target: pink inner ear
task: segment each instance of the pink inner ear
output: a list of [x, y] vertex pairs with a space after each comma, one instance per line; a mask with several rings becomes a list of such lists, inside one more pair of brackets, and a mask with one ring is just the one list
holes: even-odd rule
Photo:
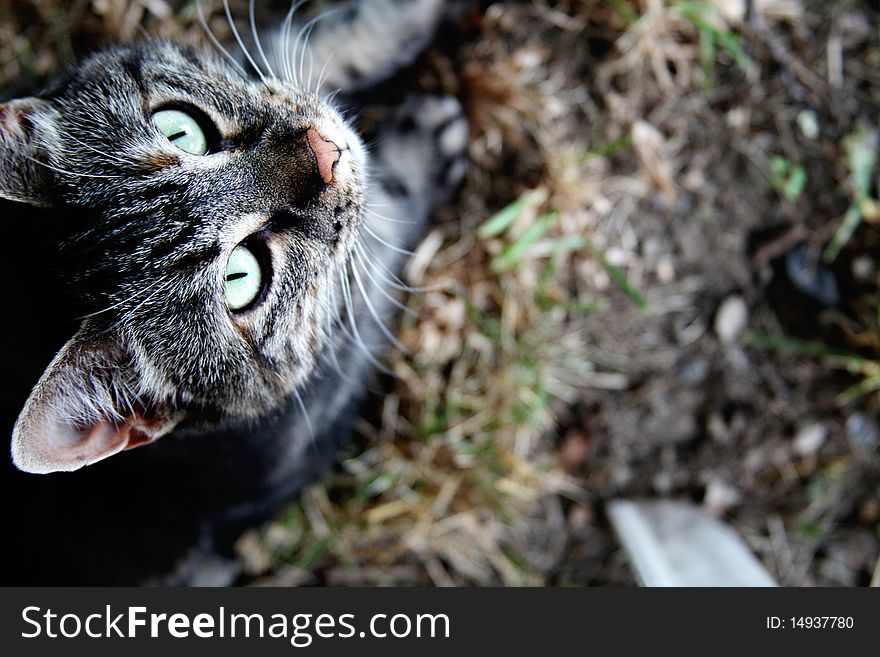
[[119, 425], [101, 420], [82, 432], [70, 427], [57, 427], [55, 436], [49, 439], [45, 447], [47, 452], [43, 456], [54, 463], [57, 467], [63, 464], [68, 464], [74, 469], [99, 461], [127, 448], [130, 431], [130, 422]]
[[[172, 431], [185, 414], [170, 403], [155, 402], [145, 405], [135, 399], [124, 399], [119, 392], [129, 390], [138, 375], [133, 370], [130, 353], [118, 339], [104, 332], [94, 338], [94, 327], [84, 322], [79, 331], [56, 355], [31, 393], [13, 429], [12, 450], [13, 463], [22, 471], [39, 474], [76, 470], [107, 458], [124, 450], [150, 443]], [[113, 411], [114, 407], [123, 409], [121, 418]]]
[[24, 136], [24, 131], [22, 126], [23, 114], [21, 102], [12, 101], [5, 104], [0, 105], [0, 132], [12, 135], [18, 138]]
[[148, 420], [135, 413], [120, 424], [107, 421], [99, 421], [83, 430], [74, 427], [46, 422], [41, 428], [42, 440], [31, 441], [27, 444], [18, 443], [13, 450], [13, 458], [17, 466], [24, 471], [40, 474], [62, 471], [73, 471], [107, 458], [122, 451], [151, 443], [165, 432], [162, 421]]

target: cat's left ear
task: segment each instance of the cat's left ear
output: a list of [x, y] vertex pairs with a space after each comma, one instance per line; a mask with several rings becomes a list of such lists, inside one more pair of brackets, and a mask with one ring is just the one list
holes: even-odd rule
[[23, 98], [0, 104], [0, 198], [46, 207], [53, 205], [53, 173], [46, 161], [46, 155], [51, 145], [55, 119], [55, 111], [48, 101], [36, 98]]

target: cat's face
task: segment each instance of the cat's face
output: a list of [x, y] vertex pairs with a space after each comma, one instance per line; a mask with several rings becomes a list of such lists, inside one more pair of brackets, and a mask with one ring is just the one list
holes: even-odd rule
[[362, 219], [365, 159], [362, 143], [334, 110], [311, 93], [293, 86], [249, 80], [212, 57], [170, 46], [154, 45], [111, 50], [80, 65], [64, 85], [42, 98], [12, 101], [0, 107], [0, 197], [59, 209], [68, 223], [57, 260], [91, 314], [41, 378], [20, 416], [13, 437], [13, 455], [20, 468], [36, 472], [72, 470], [169, 432], [181, 419], [214, 422], [252, 417], [275, 407], [309, 376], [327, 335], [340, 273]]

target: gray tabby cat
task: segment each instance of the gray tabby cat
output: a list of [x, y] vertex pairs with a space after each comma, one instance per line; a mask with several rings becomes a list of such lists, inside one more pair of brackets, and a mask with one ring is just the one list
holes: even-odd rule
[[[245, 529], [268, 518], [329, 464], [348, 431], [387, 331], [395, 273], [431, 209], [449, 196], [463, 174], [467, 130], [455, 99], [412, 97], [382, 122], [371, 153], [338, 108], [369, 100], [369, 89], [412, 59], [433, 34], [447, 4], [437, 0], [366, 0], [349, 4], [308, 26], [288, 20], [266, 46], [258, 41], [244, 62], [168, 44], [150, 43], [119, 47], [91, 56], [40, 94], [0, 104], [0, 201], [8, 228], [8, 272], [15, 272], [6, 306], [16, 314], [6, 344], [12, 344], [2, 416], [12, 437], [12, 465], [4, 470], [6, 572], [3, 583], [227, 583], [234, 578], [233, 542]], [[321, 64], [321, 81], [305, 72]]]

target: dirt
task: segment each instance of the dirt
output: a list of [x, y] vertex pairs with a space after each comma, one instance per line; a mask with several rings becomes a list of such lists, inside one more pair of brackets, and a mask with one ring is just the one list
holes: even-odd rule
[[[676, 498], [694, 501], [734, 525], [780, 584], [858, 586], [877, 581], [880, 475], [876, 392], [842, 403], [840, 393], [859, 379], [830, 366], [827, 359], [751, 345], [753, 338], [795, 339], [877, 358], [877, 228], [864, 222], [833, 265], [819, 265], [839, 290], [836, 300], [794, 283], [786, 265], [799, 248], [813, 263], [836, 230], [850, 201], [843, 142], [861, 124], [876, 132], [879, 107], [877, 9], [866, 3], [788, 3], [788, 18], [772, 14], [772, 3], [757, 3], [757, 17], [731, 23], [751, 64], [744, 71], [719, 47], [712, 81], [695, 60], [693, 39], [670, 7], [650, 2], [632, 4], [650, 30], [620, 27], [604, 3], [556, 3], [552, 9], [495, 2], [484, 16], [476, 46], [458, 53], [472, 116], [480, 115], [485, 89], [469, 94], [467, 75], [475, 53], [495, 46], [494, 67], [506, 58], [534, 56], [545, 78], [559, 87], [537, 101], [538, 111], [552, 113], [534, 121], [534, 141], [508, 127], [512, 162], [478, 162], [485, 167], [515, 172], [500, 199], [522, 188], [535, 150], [543, 159], [542, 179], [571, 214], [585, 203], [591, 237], [646, 300], [643, 310], [592, 261], [572, 263], [577, 273], [567, 294], [598, 302], [598, 310], [572, 323], [583, 343], [580, 353], [601, 376], [590, 377], [574, 402], [557, 409], [556, 443], [564, 467], [582, 483], [581, 495], [565, 495], [563, 522], [551, 512], [536, 512], [535, 533], [566, 531], [566, 548], [534, 542], [525, 551], [548, 585], [633, 584], [633, 577], [603, 514], [606, 501], [617, 498]], [[809, 183], [797, 198], [787, 199], [773, 180], [773, 155], [803, 166]], [[597, 154], [593, 169], [560, 165], [571, 143]], [[463, 193], [486, 199], [486, 179], [473, 180]], [[533, 99], [514, 77], [506, 91], [510, 98]], [[839, 47], [840, 79], [829, 84], [830, 67]], [[622, 140], [624, 145], [611, 154], [602, 150]], [[870, 273], [858, 280], [854, 262]], [[530, 107], [520, 113], [528, 132]], [[815, 119], [818, 134], [802, 126]]]
[[[591, 497], [584, 512], [576, 505], [569, 510], [569, 527], [577, 516], [590, 519], [572, 531], [572, 545], [557, 574], [559, 584], [631, 583], [602, 513], [603, 502], [613, 498], [673, 497], [693, 500], [730, 522], [745, 538], [780, 584], [864, 586], [876, 577], [878, 472], [876, 394], [842, 405], [837, 397], [848, 379], [819, 359], [746, 346], [741, 339], [724, 344], [716, 327], [722, 305], [733, 299], [744, 302], [743, 332], [765, 335], [786, 335], [843, 348], [839, 324], [855, 316], [856, 293], [827, 306], [792, 285], [782, 264], [792, 244], [776, 258], [762, 263], [759, 251], [795, 229], [802, 242], [820, 249], [838, 223], [845, 202], [839, 172], [832, 161], [841, 138], [861, 120], [876, 128], [878, 109], [876, 30], [848, 36], [853, 47], [844, 50], [845, 68], [855, 71], [838, 90], [819, 84], [815, 93], [803, 87], [792, 70], [768, 57], [766, 45], [748, 38], [743, 43], [761, 70], [749, 78], [729, 70], [718, 74], [731, 77], [708, 93], [667, 96], [656, 103], [631, 101], [642, 89], [625, 89], [627, 111], [648, 121], [662, 135], [677, 191], [672, 204], [656, 196], [634, 200], [625, 218], [600, 228], [606, 244], [630, 244], [620, 256], [648, 301], [648, 311], [640, 312], [624, 302], [587, 321], [586, 337], [595, 361], [628, 376], [625, 391], [587, 391], [570, 430], [583, 432], [591, 447], [579, 472]], [[787, 53], [822, 80], [829, 40], [847, 32], [847, 26], [877, 26], [877, 12], [865, 3], [807, 3], [800, 30], [774, 25]], [[807, 166], [810, 187], [796, 203], [786, 202], [772, 188], [754, 154], [777, 153]], [[849, 245], [848, 265], [833, 267], [840, 288], [856, 290], [851, 264], [858, 255], [876, 263], [876, 227], [863, 226]], [[818, 115], [822, 134], [813, 141], [799, 132], [797, 116], [806, 111]], [[857, 443], [852, 426], [863, 420], [875, 435], [867, 449]], [[873, 71], [873, 80], [859, 77], [860, 72]]]

